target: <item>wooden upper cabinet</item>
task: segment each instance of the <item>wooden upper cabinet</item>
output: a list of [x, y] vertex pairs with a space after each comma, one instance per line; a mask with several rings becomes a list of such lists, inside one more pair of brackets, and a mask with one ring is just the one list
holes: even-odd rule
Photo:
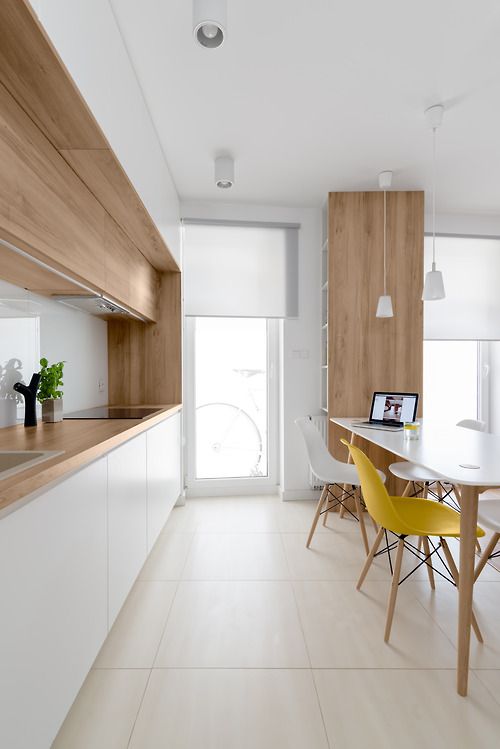
[[0, 80], [30, 117], [57, 149], [69, 148], [94, 149], [110, 148], [107, 141], [53, 46], [28, 3], [23, 0], [3, 0], [0, 4]]
[[115, 155], [86, 103], [26, 0], [1, 0], [0, 5], [0, 101], [2, 124], [0, 135], [0, 151], [2, 162], [0, 177], [0, 235], [46, 262], [109, 295], [150, 319], [155, 319], [156, 299], [149, 296], [158, 284], [156, 271], [179, 271], [178, 267], [163, 238]]

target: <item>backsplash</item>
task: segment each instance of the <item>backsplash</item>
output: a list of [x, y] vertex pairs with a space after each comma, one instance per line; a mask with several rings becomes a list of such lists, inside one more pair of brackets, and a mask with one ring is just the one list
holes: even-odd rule
[[12, 385], [17, 381], [29, 382], [32, 373], [40, 370], [39, 359], [43, 355], [51, 362], [65, 360], [64, 379], [64, 411], [68, 412], [108, 403], [107, 348], [107, 322], [62, 304], [12, 285], [0, 279], [0, 427], [9, 426], [24, 417], [23, 399], [12, 390]]

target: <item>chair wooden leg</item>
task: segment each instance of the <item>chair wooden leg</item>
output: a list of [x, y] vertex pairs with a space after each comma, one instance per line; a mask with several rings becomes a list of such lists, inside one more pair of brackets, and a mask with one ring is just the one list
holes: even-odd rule
[[378, 531], [376, 538], [367, 558], [364, 565], [362, 570], [358, 581], [356, 587], [357, 590], [360, 590], [363, 582], [377, 552], [384, 534], [384, 528], [381, 527]]
[[[327, 489], [326, 500], [326, 506], [325, 511], [323, 517], [323, 526], [327, 527], [326, 526], [326, 524], [328, 517], [328, 515], [331, 509], [330, 505], [334, 503], [331, 500]], [[328, 490], [330, 486], [331, 485], [328, 485]], [[339, 509], [342, 509], [342, 505], [341, 508]]]
[[401, 496], [404, 497], [408, 497], [411, 491], [412, 487], [412, 481], [408, 481], [404, 490]]
[[494, 533], [483, 553], [475, 569], [474, 581], [476, 581], [487, 562], [490, 556], [493, 552], [500, 538], [500, 533]]
[[369, 544], [366, 529], [363, 513], [359, 496], [359, 488], [356, 487], [354, 490], [354, 500], [359, 522], [361, 534], [366, 554], [369, 555]]
[[[427, 499], [428, 497], [428, 490], [429, 486], [428, 482], [424, 482], [424, 484], [422, 494], [422, 498]], [[417, 548], [419, 552], [421, 551], [423, 543], [423, 537], [419, 536], [418, 541]]]
[[[442, 547], [456, 585], [458, 590], [459, 580], [459, 573], [449, 547], [445, 539], [442, 536], [440, 539]], [[481, 643], [483, 643], [483, 637], [475, 616], [474, 611], [471, 611], [471, 624], [477, 639]]]
[[306, 544], [306, 547], [309, 548], [313, 536], [321, 513], [321, 511], [325, 501], [325, 498], [328, 497], [328, 486], [330, 485], [325, 485], [322, 492], [319, 500], [317, 506], [315, 514], [310, 530]]
[[[434, 571], [433, 573], [432, 564], [429, 559], [426, 563], [427, 570], [430, 586], [432, 590], [435, 590]], [[427, 537], [422, 537], [422, 541], [424, 552], [427, 557], [430, 555], [430, 551], [429, 542]]]
[[[339, 508], [339, 519], [343, 519], [345, 512], [345, 510], [343, 504], [341, 504]], [[345, 494], [346, 496], [347, 488], [345, 484], [343, 487], [343, 492], [342, 499], [344, 499]]]
[[386, 643], [389, 641], [392, 625], [396, 601], [401, 570], [402, 561], [404, 549], [404, 540], [400, 539], [398, 543], [397, 551], [391, 587], [388, 604], [386, 624], [384, 636], [384, 640]]

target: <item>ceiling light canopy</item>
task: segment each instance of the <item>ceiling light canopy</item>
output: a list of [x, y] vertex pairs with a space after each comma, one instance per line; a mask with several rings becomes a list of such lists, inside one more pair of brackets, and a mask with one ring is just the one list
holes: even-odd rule
[[225, 156], [220, 156], [215, 159], [215, 167], [214, 171], [215, 175], [215, 182], [216, 186], [222, 189], [228, 189], [232, 187], [234, 183], [234, 161], [232, 157], [227, 155]]
[[202, 46], [206, 48], [216, 48], [222, 45], [226, 35], [226, 0], [193, 0], [193, 30], [196, 41]]

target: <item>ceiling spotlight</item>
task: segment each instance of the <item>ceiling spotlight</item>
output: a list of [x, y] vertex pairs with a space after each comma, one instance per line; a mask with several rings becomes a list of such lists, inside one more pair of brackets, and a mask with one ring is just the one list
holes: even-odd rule
[[232, 187], [234, 183], [234, 161], [232, 157], [228, 156], [220, 156], [215, 159], [215, 182], [216, 186], [222, 189], [227, 189]]
[[226, 0], [193, 0], [193, 30], [196, 41], [202, 46], [208, 48], [216, 48], [221, 46], [226, 36]]

